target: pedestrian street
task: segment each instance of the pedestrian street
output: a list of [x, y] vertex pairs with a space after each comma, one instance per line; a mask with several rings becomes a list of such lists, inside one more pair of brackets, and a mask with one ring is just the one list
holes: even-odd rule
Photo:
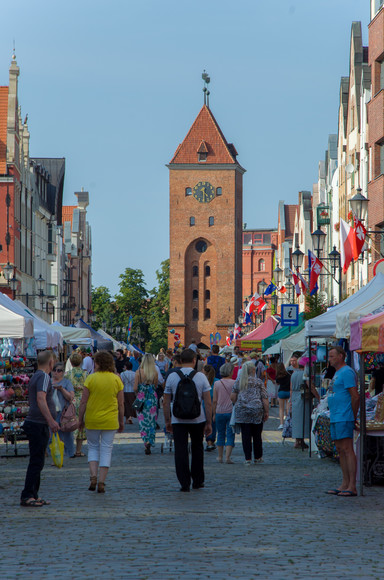
[[[384, 491], [381, 487], [366, 488], [365, 497], [345, 498], [325, 495], [324, 491], [339, 484], [340, 470], [336, 464], [293, 448], [292, 439], [282, 445], [277, 417], [271, 417], [264, 432], [264, 464], [245, 466], [239, 435], [233, 455], [234, 465], [217, 464], [215, 451], [205, 454], [206, 480], [204, 489], [180, 494], [173, 463], [173, 452], [160, 453], [164, 436], [159, 434], [152, 455], [145, 456], [137, 424], [126, 426], [124, 433], [116, 437], [105, 495], [88, 491], [89, 475], [86, 458], [65, 459], [63, 469], [53, 468], [49, 457], [42, 474], [41, 495], [53, 504], [37, 509], [20, 508], [19, 503], [28, 458], [0, 459], [0, 484], [3, 497], [2, 523], [3, 539], [0, 567], [1, 578], [78, 579], [86, 578], [179, 579], [270, 578], [274, 579], [317, 578], [381, 578], [382, 518]], [[0, 444], [1, 455], [6, 447]]]

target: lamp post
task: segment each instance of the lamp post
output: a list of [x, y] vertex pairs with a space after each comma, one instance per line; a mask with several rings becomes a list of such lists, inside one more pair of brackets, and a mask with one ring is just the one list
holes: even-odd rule
[[[338, 294], [339, 294], [338, 298], [340, 303], [342, 299], [342, 295], [341, 274], [341, 257], [339, 252], [337, 250], [335, 245], [332, 251], [327, 255], [331, 265], [331, 269], [333, 277], [338, 284]], [[336, 278], [336, 272], [339, 268], [339, 272], [338, 281]]]
[[[263, 300], [265, 301], [265, 291], [268, 285], [267, 284], [263, 278], [261, 282], [258, 284], [260, 292], [261, 290]], [[265, 320], [265, 315], [266, 309], [265, 309], [261, 312], [263, 312], [263, 323]]]
[[318, 228], [317, 230], [311, 233], [313, 248], [318, 258], [319, 258], [323, 251], [325, 243], [326, 233], [321, 230], [321, 228]]
[[295, 303], [294, 298], [294, 286], [292, 282], [290, 281], [288, 281], [285, 286], [286, 286], [287, 291], [287, 295], [289, 303]]
[[[278, 263], [276, 267], [273, 271], [273, 274], [276, 286], [279, 288], [281, 283], [281, 278], [283, 271], [279, 266]], [[271, 300], [274, 306], [274, 313], [277, 314], [278, 302], [278, 297], [275, 290], [275, 294], [272, 296]]]
[[2, 269], [4, 276], [8, 283], [10, 283], [9, 282], [14, 271], [14, 267], [8, 262], [7, 261], [7, 265], [3, 266]]
[[298, 245], [295, 250], [296, 251], [292, 253], [292, 261], [294, 266], [297, 271], [299, 271], [302, 266], [304, 257], [304, 253], [299, 249]]

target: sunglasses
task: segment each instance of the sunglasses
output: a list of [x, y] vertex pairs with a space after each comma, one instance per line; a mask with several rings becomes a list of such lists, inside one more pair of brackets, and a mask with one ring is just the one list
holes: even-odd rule
[[60, 373], [64, 372], [64, 370], [60, 368], [54, 368], [53, 371], [56, 372], [60, 372]]

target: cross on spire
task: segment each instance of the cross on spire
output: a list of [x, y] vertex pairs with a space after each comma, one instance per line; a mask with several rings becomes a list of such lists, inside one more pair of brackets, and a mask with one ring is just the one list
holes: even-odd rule
[[207, 105], [208, 109], [209, 107], [209, 99], [210, 91], [208, 90], [208, 86], [210, 82], [210, 78], [208, 74], [204, 68], [204, 72], [202, 74], [202, 78], [204, 82], [204, 86], [203, 90], [204, 96], [204, 105]]

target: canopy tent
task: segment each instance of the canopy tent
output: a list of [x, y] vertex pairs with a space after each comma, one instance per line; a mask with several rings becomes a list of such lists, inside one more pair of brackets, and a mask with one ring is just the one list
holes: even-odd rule
[[27, 317], [33, 320], [34, 326], [34, 335], [36, 342], [36, 348], [39, 350], [44, 350], [48, 348], [55, 348], [62, 347], [63, 342], [63, 338], [60, 332], [54, 329], [46, 322], [38, 316], [22, 302], [18, 300], [15, 300], [15, 304], [19, 306]]
[[305, 322], [305, 335], [308, 337], [331, 337], [336, 336], [336, 319], [337, 315], [345, 313], [361, 308], [374, 297], [381, 293], [383, 297], [383, 305], [384, 303], [384, 274], [378, 273], [367, 285], [363, 287], [357, 292], [342, 302], [331, 308], [325, 313]]
[[362, 328], [361, 349], [366, 352], [384, 353], [384, 312], [370, 318], [370, 320], [364, 319], [363, 321]]
[[384, 312], [384, 308], [377, 313], [366, 316], [361, 317], [360, 319], [356, 321], [351, 323], [350, 338], [350, 342], [349, 346], [351, 351], [361, 350], [362, 346], [362, 328], [363, 324], [372, 320], [374, 321], [377, 317], [383, 316]]
[[[9, 326], [3, 328], [3, 322], [0, 318], [1, 332], [1, 338], [30, 338], [34, 337], [34, 321], [29, 317], [26, 314], [16, 303], [3, 293], [0, 293], [0, 304], [4, 309], [9, 311], [20, 316], [24, 319], [24, 324], [19, 321], [19, 325], [14, 327], [14, 332], [17, 332], [18, 336], [6, 335], [5, 332], [9, 331], [13, 327]], [[5, 317], [10, 323], [11, 317], [7, 317], [3, 316], [5, 321]], [[22, 326], [23, 330], [21, 331]]]
[[262, 340], [274, 333], [274, 331], [278, 323], [278, 321], [272, 316], [267, 319], [267, 320], [246, 336], [236, 340], [235, 344], [242, 350], [261, 350], [262, 344]]
[[113, 345], [113, 350], [115, 351], [118, 349], [122, 349], [126, 348], [126, 345], [123, 343], [116, 340], [110, 335], [108, 333], [101, 329], [100, 328], [97, 332], [106, 339], [112, 341]]
[[91, 327], [84, 321], [80, 318], [75, 325], [76, 328], [88, 329], [90, 332], [91, 338], [96, 341], [97, 349], [100, 350], [109, 350], [109, 351], [113, 350], [113, 344], [112, 340], [107, 340], [100, 334]]
[[94, 341], [92, 340], [90, 331], [87, 329], [81, 329], [73, 327], [68, 327], [61, 325], [58, 321], [52, 323], [51, 327], [59, 330], [65, 342], [70, 345], [89, 346], [93, 347]]
[[282, 327], [274, 332], [275, 333], [262, 340], [262, 350], [265, 355], [264, 351], [270, 348], [274, 344], [285, 338], [297, 333], [304, 328], [305, 321], [304, 318], [304, 313], [299, 313], [299, 322], [298, 326], [286, 326]]
[[0, 305], [0, 338], [7, 338], [20, 339], [33, 337], [33, 322], [20, 314], [18, 314], [8, 309], [2, 305]]
[[337, 314], [336, 321], [336, 338], [346, 338], [350, 336], [352, 323], [358, 321], [362, 317], [381, 312], [384, 307], [384, 288], [365, 302], [349, 312], [345, 312]]

